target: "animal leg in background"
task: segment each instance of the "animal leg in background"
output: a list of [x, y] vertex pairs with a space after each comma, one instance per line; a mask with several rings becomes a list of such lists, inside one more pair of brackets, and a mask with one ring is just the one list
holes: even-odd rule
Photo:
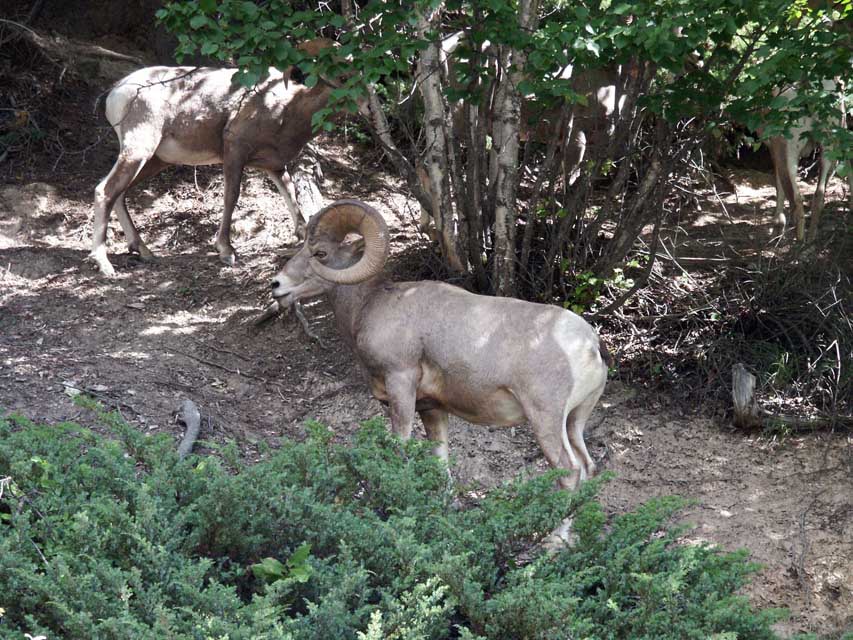
[[220, 260], [228, 266], [232, 266], [236, 263], [237, 255], [231, 243], [230, 236], [232, 214], [240, 195], [242, 174], [245, 163], [243, 157], [229, 152], [227, 148], [224, 154], [223, 169], [224, 201], [223, 214], [214, 244], [219, 253]]
[[162, 172], [169, 164], [161, 160], [156, 155], [148, 160], [128, 187], [120, 195], [116, 201], [114, 207], [125, 236], [129, 252], [139, 254], [142, 259], [149, 259], [155, 256], [144, 243], [126, 207], [126, 196], [129, 191], [142, 182]]
[[802, 196], [797, 183], [797, 174], [799, 154], [799, 143], [779, 137], [774, 137], [769, 144], [775, 172], [777, 189], [776, 209], [777, 221], [783, 228], [783, 234], [787, 223], [785, 215], [785, 199], [790, 203], [797, 239], [802, 240], [805, 236], [805, 215]]
[[[127, 147], [122, 149], [116, 162], [110, 172], [98, 185], [95, 190], [95, 195], [93, 241], [89, 259], [94, 261], [105, 276], [112, 276], [115, 272], [107, 257], [106, 245], [109, 216], [117, 200], [128, 188], [154, 153], [160, 137], [152, 132], [147, 136], [151, 142], [146, 146]], [[122, 215], [126, 215], [126, 208], [122, 208]], [[134, 226], [131, 239], [133, 239], [135, 228]], [[130, 220], [128, 215], [125, 224]], [[143, 131], [140, 136], [146, 136]]]
[[297, 238], [301, 240], [305, 239], [305, 220], [296, 197], [296, 191], [288, 171], [284, 171], [280, 174], [274, 171], [267, 170], [267, 174], [273, 182], [284, 199], [287, 208], [291, 216]]

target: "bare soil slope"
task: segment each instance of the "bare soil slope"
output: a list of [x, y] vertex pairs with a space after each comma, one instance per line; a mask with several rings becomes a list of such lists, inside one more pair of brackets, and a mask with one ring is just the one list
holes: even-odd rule
[[[85, 262], [90, 230], [90, 194], [99, 174], [93, 169], [43, 182], [0, 187], [0, 408], [40, 421], [89, 420], [68, 395], [79, 389], [120, 410], [129, 422], [144, 431], [182, 432], [174, 416], [182, 398], [197, 402], [204, 416], [203, 438], [216, 442], [236, 440], [251, 460], [258, 442], [274, 444], [280, 436], [302, 438], [305, 419], [320, 419], [346, 438], [362, 420], [383, 411], [370, 397], [350, 354], [336, 337], [329, 308], [322, 301], [308, 307], [308, 315], [324, 344], [312, 343], [292, 318], [253, 332], [251, 322], [266, 301], [266, 284], [277, 268], [276, 252], [293, 240], [288, 216], [271, 184], [256, 175], [245, 178], [234, 243], [242, 260], [237, 268], [222, 267], [209, 247], [221, 209], [221, 178], [217, 169], [181, 170], [144, 186], [130, 200], [143, 235], [160, 258], [148, 264], [123, 254], [120, 236], [111, 245], [119, 277], [105, 281]], [[687, 538], [715, 543], [729, 549], [745, 547], [765, 566], [749, 590], [759, 606], [789, 606], [795, 614], [784, 630], [829, 631], [851, 625], [853, 614], [853, 509], [849, 438], [826, 433], [780, 440], [734, 432], [723, 420], [685, 413], [664, 399], [615, 381], [611, 381], [601, 407], [593, 415], [588, 434], [593, 455], [618, 476], [604, 489], [603, 502], [616, 513], [655, 495], [677, 493], [697, 500], [684, 519], [697, 525]], [[475, 489], [546, 467], [528, 428], [498, 429], [473, 426], [454, 419], [451, 440], [455, 477]], [[327, 145], [322, 153], [329, 183], [325, 197], [361, 197], [378, 206], [392, 227], [395, 251], [417, 246], [410, 202], [395, 179], [366, 169], [377, 162], [363, 151]]]

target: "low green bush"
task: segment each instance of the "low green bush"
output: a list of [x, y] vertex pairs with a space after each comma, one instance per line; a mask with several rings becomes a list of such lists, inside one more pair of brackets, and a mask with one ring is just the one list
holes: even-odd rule
[[[589, 481], [575, 495], [554, 489], [555, 472], [502, 486], [468, 509], [454, 504], [445, 469], [424, 442], [395, 440], [378, 419], [366, 422], [348, 447], [334, 444], [327, 428], [311, 423], [305, 442], [286, 441], [256, 464], [242, 465], [234, 447], [179, 461], [171, 437], [141, 435], [111, 414], [100, 414], [114, 436], [108, 439], [74, 423], [40, 426], [12, 416], [0, 422], [0, 638], [21, 639], [27, 634], [66, 639], [349, 639], [484, 638], [507, 639], [776, 638], [769, 626], [782, 615], [779, 611], [754, 611], [738, 591], [755, 568], [743, 554], [678, 543], [679, 529], [666, 526], [685, 501], [673, 497], [656, 500], [623, 515], [608, 519], [594, 497], [602, 480]], [[577, 545], [552, 556], [538, 545], [568, 513], [573, 513]]]

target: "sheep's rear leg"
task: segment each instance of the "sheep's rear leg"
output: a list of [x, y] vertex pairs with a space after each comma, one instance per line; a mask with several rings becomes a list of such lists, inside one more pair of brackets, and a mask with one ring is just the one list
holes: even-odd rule
[[115, 204], [116, 213], [125, 236], [129, 252], [137, 254], [144, 260], [152, 259], [154, 255], [142, 240], [140, 235], [128, 211], [126, 204], [126, 196], [128, 191], [145, 180], [155, 176], [169, 165], [155, 156], [148, 160], [127, 188], [118, 198]]
[[593, 393], [579, 405], [570, 411], [566, 424], [568, 438], [571, 446], [583, 465], [580, 479], [583, 480], [594, 475], [596, 471], [596, 465], [589, 453], [584, 441], [584, 432], [587, 421], [598, 401], [603, 390], [603, 388]]
[[552, 468], [569, 471], [569, 475], [560, 478], [559, 483], [564, 489], [575, 490], [579, 484], [584, 467], [572, 448], [566, 433], [567, 412], [558, 413], [552, 409], [545, 410], [529, 409], [525, 407], [527, 416], [531, 423], [532, 429], [542, 451]]
[[291, 216], [295, 232], [298, 240], [305, 240], [305, 222], [303, 214], [296, 198], [296, 191], [288, 171], [284, 170], [280, 174], [274, 171], [267, 171], [267, 174], [274, 183], [285, 201], [286, 206]]
[[110, 172], [98, 185], [95, 190], [93, 233], [92, 247], [89, 257], [96, 265], [102, 274], [106, 276], [112, 276], [116, 273], [108, 258], [106, 245], [109, 216], [117, 200], [127, 189], [152, 154], [135, 150], [128, 150], [124, 149]]
[[[559, 481], [561, 488], [569, 490], [576, 490], [584, 473], [584, 466], [575, 453], [566, 434], [567, 411], [556, 412], [553, 408], [541, 410], [530, 409], [525, 405], [525, 411], [533, 429], [536, 438], [547, 460], [553, 468], [570, 471], [569, 475], [561, 477]], [[542, 543], [548, 552], [553, 552], [571, 544], [573, 539], [572, 530], [573, 519], [570, 515], [562, 521]]]
[[234, 266], [237, 260], [237, 255], [231, 243], [230, 234], [232, 215], [240, 195], [242, 174], [245, 163], [242, 159], [230, 156], [226, 153], [223, 165], [224, 185], [224, 211], [214, 245], [218, 252], [220, 260], [228, 266]]
[[808, 232], [808, 241], [812, 242], [816, 239], [822, 212], [824, 208], [826, 187], [829, 177], [835, 169], [835, 163], [831, 159], [827, 157], [826, 149], [821, 149], [821, 168], [819, 177], [815, 192], [812, 200], [811, 211], [811, 220]]
[[425, 428], [428, 439], [435, 443], [433, 453], [447, 463], [449, 458], [448, 443], [448, 413], [438, 409], [422, 410], [419, 413]]
[[[776, 175], [777, 191], [777, 214], [780, 222], [784, 220], [784, 206], [784, 200], [787, 199], [791, 206], [791, 210], [797, 241], [805, 240], [805, 214], [802, 196], [797, 181], [799, 151], [794, 142], [779, 138], [772, 141], [770, 147]], [[782, 193], [778, 192], [780, 184], [782, 188]]]

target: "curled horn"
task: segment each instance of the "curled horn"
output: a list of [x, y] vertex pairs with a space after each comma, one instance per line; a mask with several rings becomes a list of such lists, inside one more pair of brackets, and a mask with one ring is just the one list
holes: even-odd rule
[[389, 251], [388, 229], [384, 220], [377, 211], [365, 203], [357, 200], [339, 200], [326, 207], [313, 217], [309, 223], [307, 231], [308, 244], [319, 234], [328, 234], [340, 242], [351, 232], [356, 232], [363, 237], [365, 246], [362, 257], [355, 265], [342, 269], [332, 269], [311, 256], [309, 263], [315, 273], [324, 279], [340, 284], [354, 284], [365, 281], [381, 272], [387, 259]]

